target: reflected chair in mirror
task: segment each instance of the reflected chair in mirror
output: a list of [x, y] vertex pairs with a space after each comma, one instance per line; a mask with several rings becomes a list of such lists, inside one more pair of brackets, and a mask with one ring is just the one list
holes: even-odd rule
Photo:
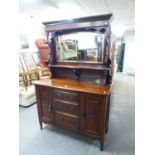
[[70, 39], [64, 40], [62, 36], [58, 37], [58, 39], [57, 43], [58, 43], [57, 49], [59, 52], [58, 58], [60, 61], [73, 60], [77, 60], [78, 58], [77, 42], [77, 40]]

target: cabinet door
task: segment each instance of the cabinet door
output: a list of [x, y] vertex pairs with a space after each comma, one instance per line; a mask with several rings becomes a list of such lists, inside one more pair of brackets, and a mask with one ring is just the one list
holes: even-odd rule
[[42, 121], [47, 122], [49, 122], [50, 121], [52, 117], [51, 118], [52, 114], [52, 103], [50, 89], [47, 87], [39, 86], [37, 89], [37, 99], [38, 111]]
[[83, 118], [83, 123], [84, 131], [87, 133], [98, 135], [100, 131], [100, 127], [99, 129], [100, 123], [100, 112], [101, 114], [100, 110], [101, 110], [100, 108], [101, 100], [100, 96], [92, 95], [85, 95], [84, 100], [82, 101], [84, 101], [82, 109], [84, 110], [83, 113], [84, 113]]

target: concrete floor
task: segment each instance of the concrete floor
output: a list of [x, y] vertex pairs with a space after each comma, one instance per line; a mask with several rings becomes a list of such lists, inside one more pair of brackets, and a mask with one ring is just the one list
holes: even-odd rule
[[112, 94], [111, 99], [111, 105], [109, 125], [109, 131], [105, 138], [104, 151], [100, 151], [100, 145], [99, 141], [88, 138], [82, 135], [55, 127], [51, 125], [44, 125], [44, 129], [40, 130], [37, 113], [36, 104], [28, 108], [20, 108], [20, 121], [19, 125], [20, 129], [19, 137], [20, 146], [19, 154], [22, 155], [134, 155], [135, 149], [135, 99], [134, 100], [135, 95], [134, 76], [129, 76], [118, 73], [117, 72], [114, 82]]

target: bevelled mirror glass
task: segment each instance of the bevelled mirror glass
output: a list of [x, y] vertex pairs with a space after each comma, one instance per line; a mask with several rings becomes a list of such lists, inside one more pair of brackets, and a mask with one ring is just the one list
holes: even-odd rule
[[57, 35], [56, 40], [57, 59], [58, 62], [77, 62], [92, 62], [97, 63], [102, 61], [103, 54], [102, 50], [104, 49], [104, 34], [96, 32], [72, 32], [72, 33]]

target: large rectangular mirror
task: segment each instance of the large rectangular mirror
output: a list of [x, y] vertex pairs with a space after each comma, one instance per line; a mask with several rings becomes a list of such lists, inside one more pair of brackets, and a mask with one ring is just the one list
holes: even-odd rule
[[96, 32], [87, 32], [83, 31], [85, 32], [74, 32], [66, 34], [57, 35], [56, 39], [57, 61], [60, 62], [82, 62], [92, 62], [97, 63], [102, 62], [103, 52], [102, 52], [104, 48], [104, 34]]

